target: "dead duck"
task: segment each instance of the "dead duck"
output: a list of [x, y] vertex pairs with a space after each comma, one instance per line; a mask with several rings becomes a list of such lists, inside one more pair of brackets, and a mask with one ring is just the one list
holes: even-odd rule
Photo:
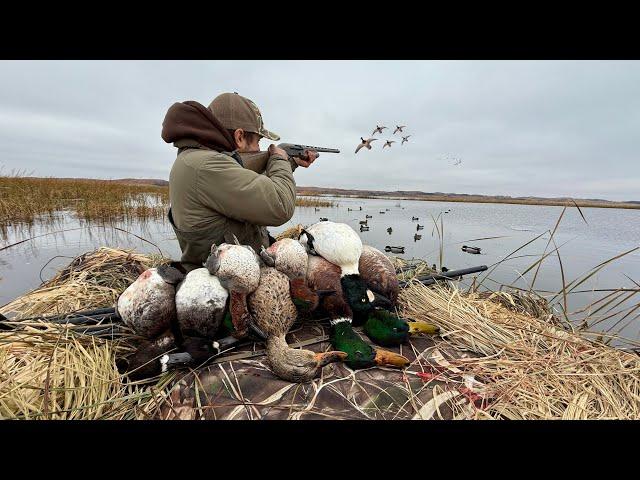
[[346, 360], [347, 353], [340, 351], [332, 351], [320, 353], [316, 353], [309, 350], [290, 348], [286, 341], [286, 335], [297, 316], [297, 309], [291, 299], [289, 281], [288, 277], [270, 266], [261, 268], [260, 283], [256, 289], [249, 295], [248, 300], [249, 309], [257, 327], [264, 331], [267, 336], [267, 357], [272, 371], [279, 377], [292, 382], [300, 383], [312, 380], [322, 368], [329, 363]]
[[[321, 301], [321, 309], [329, 316], [331, 328], [330, 338], [333, 349], [348, 353], [344, 364], [353, 369], [368, 368], [376, 365], [385, 366], [405, 367], [409, 365], [409, 360], [400, 355], [384, 350], [374, 348], [365, 342], [353, 329], [353, 320], [355, 316], [362, 316], [365, 320], [374, 308], [380, 296], [369, 290], [365, 290], [366, 294], [361, 296], [355, 295], [353, 291], [342, 290], [341, 273], [340, 268], [319, 256], [308, 256], [307, 283], [311, 289], [335, 290], [336, 294], [325, 297]], [[389, 299], [381, 299], [384, 303], [389, 304]]]
[[415, 235], [414, 233], [414, 242], [421, 239], [422, 237], [423, 236], [416, 233]]
[[404, 254], [405, 247], [401, 246], [385, 246], [385, 251], [387, 252]]
[[296, 240], [289, 238], [284, 238], [279, 240], [266, 249], [263, 247], [260, 253], [260, 256], [267, 266], [272, 267], [288, 277], [290, 284], [290, 292], [292, 301], [301, 312], [310, 312], [317, 308], [320, 297], [334, 292], [328, 291], [314, 292], [307, 286], [306, 277], [308, 255], [304, 247]]
[[390, 235], [392, 232], [392, 227], [388, 227], [390, 228], [387, 228], [387, 231]]
[[186, 335], [214, 338], [225, 315], [229, 294], [228, 290], [223, 287], [218, 277], [211, 275], [207, 268], [198, 268], [189, 272], [177, 288], [175, 300], [178, 323], [182, 332]]
[[393, 133], [394, 134], [396, 134], [398, 131], [402, 133], [403, 132], [403, 128], [407, 127], [405, 126], [397, 126], [396, 124], [396, 128]]
[[417, 224], [416, 232], [417, 231], [424, 229], [424, 226]]
[[246, 301], [247, 295], [254, 291], [258, 286], [260, 278], [260, 265], [259, 258], [251, 246], [240, 245], [236, 238], [236, 244], [230, 244], [224, 243], [218, 246], [213, 244], [211, 248], [211, 253], [206, 261], [205, 266], [211, 275], [217, 276], [222, 286], [230, 292], [230, 308], [231, 317], [235, 331], [234, 336], [241, 338], [247, 335], [250, 319]]
[[481, 252], [481, 248], [479, 247], [472, 247], [464, 245], [462, 247], [462, 251], [473, 254], [480, 254]]
[[363, 148], [363, 147], [369, 149], [367, 150], [371, 150], [371, 144], [372, 142], [378, 140], [375, 138], [370, 138], [366, 140], [365, 139], [361, 137], [362, 143], [359, 144], [355, 151], [356, 155], [357, 154], [359, 150]]
[[162, 265], [156, 268], [151, 268], [145, 271], [119, 296], [116, 306], [116, 312], [127, 326], [131, 327], [137, 334], [147, 338], [154, 338], [170, 328], [176, 317], [176, 308], [175, 303], [176, 285], [184, 279], [184, 274], [176, 269], [167, 265]]

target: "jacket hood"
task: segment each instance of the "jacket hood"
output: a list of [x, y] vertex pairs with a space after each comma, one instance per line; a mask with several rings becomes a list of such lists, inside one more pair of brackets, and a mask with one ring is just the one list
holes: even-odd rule
[[161, 135], [163, 140], [168, 143], [174, 143], [182, 140], [191, 139], [206, 147], [220, 152], [235, 150], [237, 147], [233, 138], [209, 109], [195, 101], [186, 101], [181, 103], [175, 103], [170, 107], [165, 116]]

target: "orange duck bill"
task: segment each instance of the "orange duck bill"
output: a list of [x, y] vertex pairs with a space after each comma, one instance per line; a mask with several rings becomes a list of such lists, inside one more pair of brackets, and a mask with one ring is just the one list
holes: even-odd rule
[[374, 359], [375, 363], [380, 366], [392, 366], [401, 368], [405, 368], [409, 366], [410, 362], [407, 358], [403, 356], [390, 351], [380, 349], [376, 349], [376, 355]]

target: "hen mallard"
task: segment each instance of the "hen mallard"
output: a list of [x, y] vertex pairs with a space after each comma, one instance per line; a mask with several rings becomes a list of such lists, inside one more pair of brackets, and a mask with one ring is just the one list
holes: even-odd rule
[[288, 346], [285, 337], [291, 326], [295, 321], [297, 316], [297, 309], [291, 299], [290, 292], [289, 277], [271, 267], [262, 267], [259, 285], [255, 291], [248, 296], [248, 305], [256, 326], [262, 330], [267, 335], [267, 355], [272, 371], [279, 377], [292, 382], [302, 383], [312, 380], [323, 366], [333, 362], [342, 361], [347, 358], [347, 353], [340, 351], [335, 351], [316, 353], [309, 350], [295, 349]]

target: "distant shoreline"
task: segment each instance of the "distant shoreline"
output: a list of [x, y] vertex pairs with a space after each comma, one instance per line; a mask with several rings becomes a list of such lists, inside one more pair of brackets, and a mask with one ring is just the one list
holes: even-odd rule
[[447, 195], [432, 194], [414, 195], [395, 195], [388, 193], [357, 193], [337, 192], [330, 189], [320, 189], [305, 187], [298, 187], [297, 194], [301, 196], [331, 197], [392, 200], [400, 201], [407, 200], [445, 202], [479, 203], [514, 204], [542, 206], [575, 206], [576, 204], [580, 207], [593, 208], [640, 209], [640, 202], [635, 203], [629, 202], [619, 202], [600, 200], [571, 199], [521, 198], [511, 198], [461, 194]]

